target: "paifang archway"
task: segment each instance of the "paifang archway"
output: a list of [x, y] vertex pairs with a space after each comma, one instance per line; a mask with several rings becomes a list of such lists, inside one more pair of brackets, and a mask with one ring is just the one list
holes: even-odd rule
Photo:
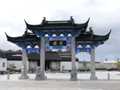
[[[7, 38], [7, 40], [21, 47], [23, 51], [23, 64], [24, 68], [23, 69], [22, 76], [20, 76], [24, 79], [28, 78], [27, 76], [27, 72], [25, 62], [27, 60], [24, 60], [27, 53], [27, 49], [26, 48], [29, 44], [32, 48], [33, 47], [36, 45], [40, 46], [39, 47], [39, 49], [37, 49], [40, 54], [40, 68], [38, 68], [38, 72], [36, 75], [36, 79], [38, 80], [42, 80], [46, 79], [45, 72], [45, 56], [46, 52], [62, 52], [62, 51], [66, 52], [70, 52], [71, 54], [72, 69], [71, 72], [71, 80], [77, 80], [77, 72], [75, 63], [76, 61], [75, 55], [76, 51], [79, 52], [89, 52], [91, 57], [91, 74], [90, 79], [93, 80], [97, 79], [96, 75], [95, 74], [95, 48], [100, 45], [103, 44], [104, 44], [105, 41], [109, 39], [109, 36], [111, 31], [105, 35], [95, 35], [91, 27], [88, 31], [87, 30], [88, 24], [90, 19], [88, 19], [85, 23], [79, 24], [75, 23], [73, 18], [71, 16], [70, 20], [51, 21], [46, 20], [46, 18], [43, 19], [42, 23], [37, 25], [33, 25], [29, 24], [25, 21], [26, 26], [26, 30], [24, 34], [21, 36], [15, 37], [11, 37], [6, 34]], [[29, 30], [33, 33], [29, 33], [28, 31]], [[77, 47], [80, 45], [82, 47]], [[86, 46], [90, 45], [89, 46], [89, 47]]]

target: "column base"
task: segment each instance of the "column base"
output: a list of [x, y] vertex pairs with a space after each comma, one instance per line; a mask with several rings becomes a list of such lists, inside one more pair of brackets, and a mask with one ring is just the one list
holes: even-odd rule
[[35, 80], [46, 80], [47, 78], [47, 76], [40, 74], [41, 75], [36, 74]]
[[21, 79], [29, 79], [29, 76], [25, 74], [23, 74], [18, 78]]
[[71, 79], [69, 80], [73, 81], [77, 81], [77, 72], [73, 72], [75, 73], [71, 72]]
[[90, 79], [91, 80], [97, 80], [98, 79], [97, 76], [92, 76], [91, 74]]
[[46, 77], [44, 72], [41, 72], [40, 67], [38, 67], [36, 73], [35, 81], [36, 80], [46, 80], [47, 79], [47, 75]]

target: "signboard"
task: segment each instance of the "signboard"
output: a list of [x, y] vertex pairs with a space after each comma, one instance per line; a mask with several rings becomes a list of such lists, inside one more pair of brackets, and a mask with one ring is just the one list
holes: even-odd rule
[[67, 42], [62, 40], [51, 40], [53, 41], [49, 41], [49, 46], [66, 46]]

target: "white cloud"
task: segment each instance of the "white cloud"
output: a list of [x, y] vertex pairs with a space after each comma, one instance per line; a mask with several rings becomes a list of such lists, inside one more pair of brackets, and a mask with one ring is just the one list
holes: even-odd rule
[[[112, 55], [117, 55], [119, 58], [119, 48], [118, 50], [120, 43], [119, 44], [119, 39], [120, 29], [119, 31], [120, 25], [120, 19], [119, 21], [120, 15], [120, 1], [118, 0], [0, 0], [0, 13], [1, 11], [0, 18], [0, 36], [2, 40], [4, 41], [0, 40], [1, 45], [0, 46], [1, 47], [5, 46], [5, 48], [10, 48], [9, 45], [6, 45], [6, 38], [4, 34], [4, 32], [7, 32], [9, 35], [14, 36], [22, 35], [22, 32], [23, 34], [25, 28], [24, 19], [28, 20], [26, 21], [32, 24], [37, 24], [41, 22], [43, 16], [47, 17], [49, 20], [62, 19], [69, 19], [69, 16], [74, 16], [76, 22], [80, 22], [78, 23], [85, 22], [90, 16], [91, 18], [89, 25], [89, 26], [93, 26], [94, 30], [95, 28], [95, 33], [99, 34], [103, 34], [108, 32], [108, 29], [112, 28], [112, 34], [110, 40], [109, 40], [105, 43], [106, 44], [101, 46], [102, 48], [96, 51], [100, 53], [99, 54], [98, 56], [102, 55], [101, 52], [105, 50], [103, 49], [110, 51], [111, 52], [103, 52], [108, 55], [108, 56], [114, 54]], [[117, 46], [113, 43], [116, 43], [117, 41]]]

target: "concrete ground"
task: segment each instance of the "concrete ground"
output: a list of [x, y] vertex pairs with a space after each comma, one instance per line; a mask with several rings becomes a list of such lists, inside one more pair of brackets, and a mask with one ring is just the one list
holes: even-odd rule
[[106, 80], [98, 81], [77, 81], [61, 80], [51, 80], [39, 81], [31, 80], [27, 80], [13, 81], [9, 80], [7, 81], [0, 81], [0, 90], [120, 90], [120, 81], [104, 81]]
[[46, 75], [48, 79], [43, 81], [38, 81], [34, 80], [35, 78], [35, 74], [27, 74], [29, 75], [29, 79], [27, 80], [20, 80], [17, 78], [19, 78], [21, 74], [11, 74], [8, 80], [8, 75], [0, 75], [0, 90], [120, 90], [120, 72], [116, 71], [109, 72], [110, 74], [110, 80], [107, 80], [107, 78], [108, 72], [103, 71], [99, 71], [99, 73], [97, 70], [96, 74], [99, 80], [89, 80], [90, 74], [89, 72], [78, 73], [78, 81], [70, 81], [70, 73], [46, 73]]

